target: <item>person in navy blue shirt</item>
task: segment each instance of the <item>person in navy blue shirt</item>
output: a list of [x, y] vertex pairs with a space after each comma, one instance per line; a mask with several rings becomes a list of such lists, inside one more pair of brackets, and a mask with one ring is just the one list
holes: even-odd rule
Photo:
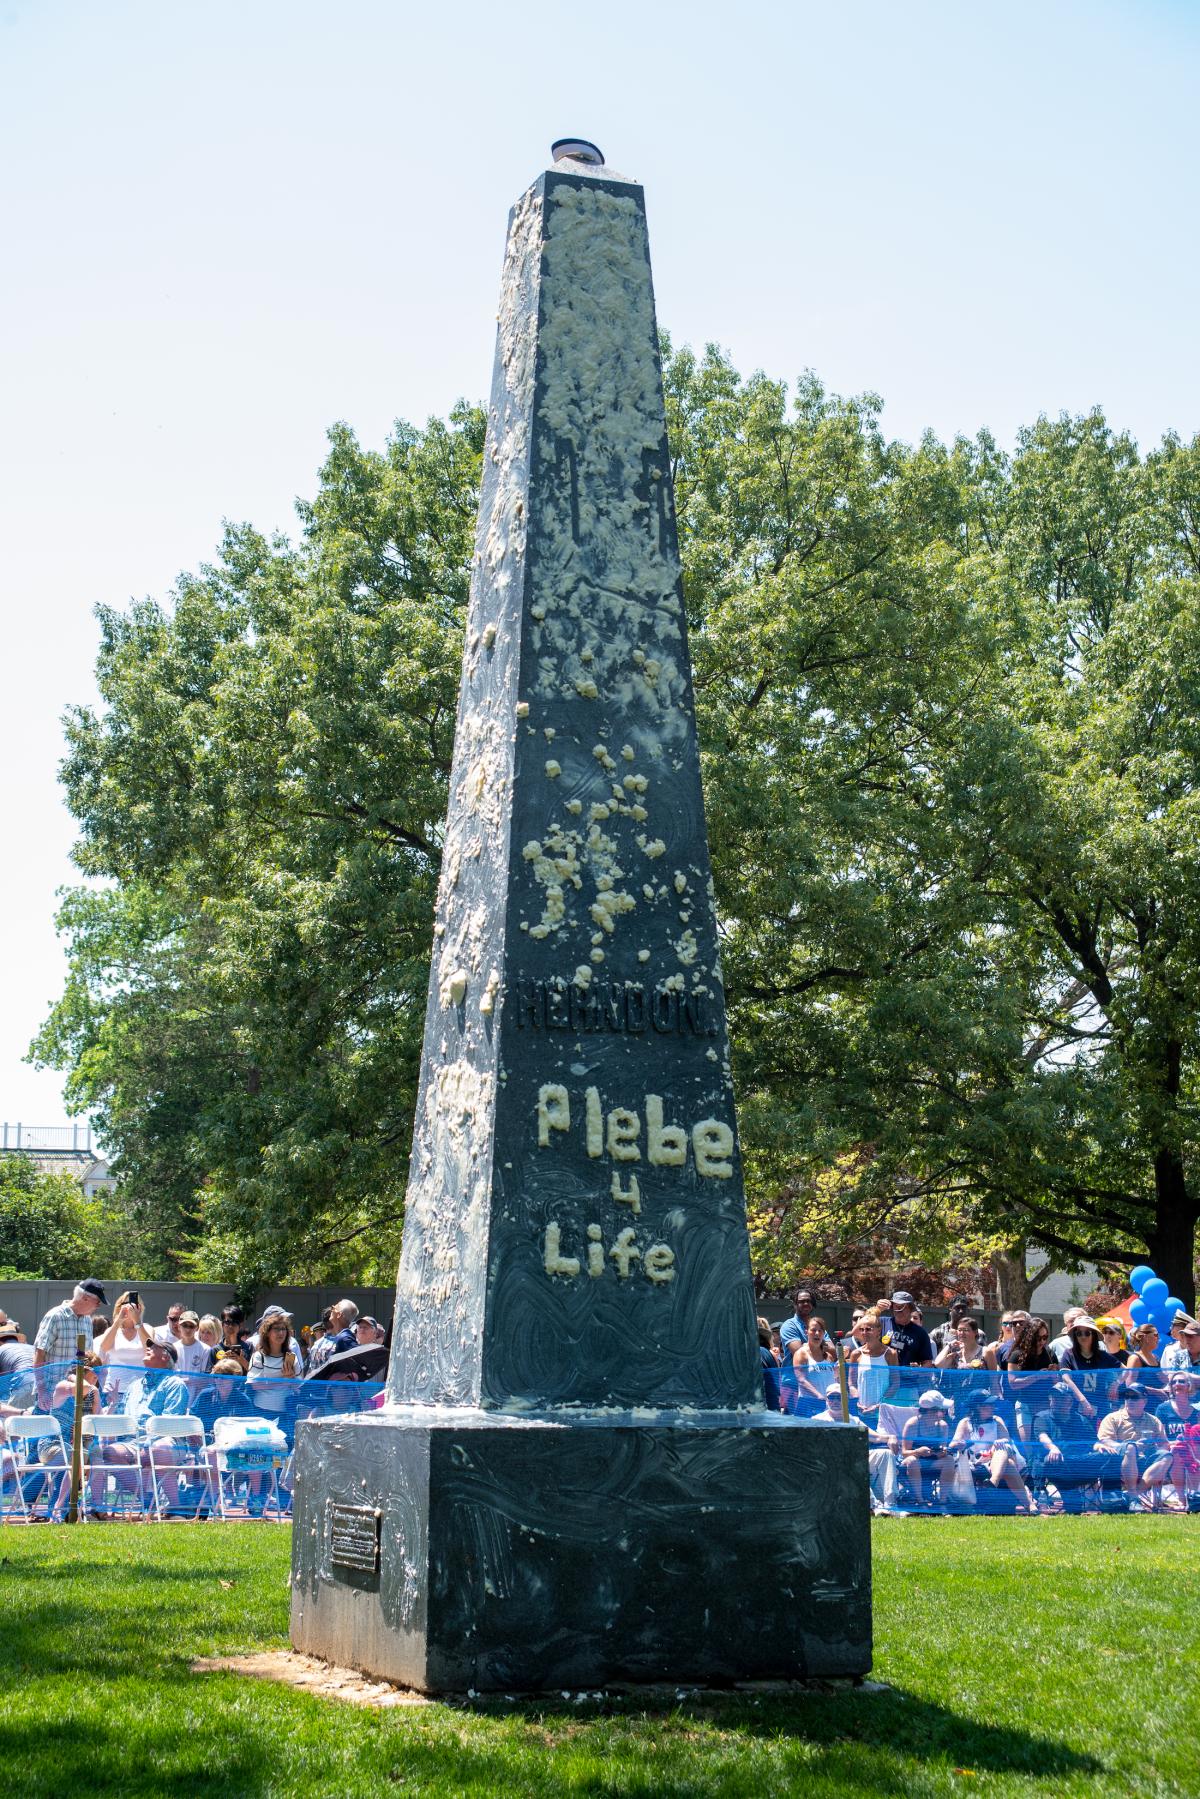
[[780, 1367], [773, 1353], [771, 1343], [771, 1327], [766, 1319], [759, 1317], [757, 1322], [760, 1359], [765, 1406], [770, 1410], [777, 1411], [781, 1409], [780, 1394]]
[[914, 1322], [915, 1300], [912, 1294], [902, 1290], [893, 1294], [891, 1302], [892, 1324], [889, 1345], [896, 1353], [899, 1366], [933, 1366], [934, 1352], [931, 1338], [922, 1325]]

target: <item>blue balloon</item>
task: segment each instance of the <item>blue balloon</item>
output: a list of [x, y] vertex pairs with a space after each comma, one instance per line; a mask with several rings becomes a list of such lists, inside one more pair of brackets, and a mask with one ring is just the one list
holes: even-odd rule
[[1169, 1290], [1166, 1282], [1158, 1277], [1154, 1277], [1144, 1283], [1140, 1295], [1144, 1302], [1150, 1306], [1152, 1310], [1160, 1310], [1165, 1304], [1169, 1295]]
[[1171, 1295], [1166, 1301], [1163, 1309], [1170, 1319], [1173, 1319], [1176, 1313], [1181, 1310], [1186, 1310], [1181, 1300]]
[[1131, 1271], [1129, 1279], [1131, 1287], [1136, 1294], [1141, 1295], [1145, 1283], [1154, 1277], [1152, 1268], [1146, 1265], [1137, 1265]]
[[1150, 1321], [1150, 1309], [1142, 1299], [1136, 1298], [1130, 1303], [1130, 1315], [1132, 1323], [1135, 1328], [1139, 1327]]

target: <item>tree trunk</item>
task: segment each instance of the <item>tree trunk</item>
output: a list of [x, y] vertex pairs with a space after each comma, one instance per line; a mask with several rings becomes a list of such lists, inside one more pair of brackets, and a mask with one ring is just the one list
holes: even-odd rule
[[1171, 1295], [1179, 1298], [1191, 1314], [1195, 1312], [1195, 1266], [1197, 1221], [1200, 1217], [1200, 1206], [1188, 1189], [1183, 1161], [1173, 1149], [1161, 1149], [1155, 1159], [1156, 1213], [1154, 1226], [1146, 1237], [1148, 1259], [1156, 1274], [1166, 1281]]
[[1023, 1238], [1016, 1241], [1007, 1249], [993, 1252], [990, 1262], [997, 1279], [998, 1299], [1002, 1310], [1028, 1310], [1035, 1286], [1044, 1276], [1040, 1270], [1037, 1283], [1029, 1278], [1026, 1265], [1027, 1243]]
[[1063, 1265], [1052, 1256], [1033, 1275], [1028, 1272], [1028, 1239], [1016, 1239], [1006, 1250], [992, 1252], [990, 1264], [996, 1276], [999, 1302], [1002, 1310], [1029, 1310], [1036, 1290], [1053, 1274], [1059, 1271]]

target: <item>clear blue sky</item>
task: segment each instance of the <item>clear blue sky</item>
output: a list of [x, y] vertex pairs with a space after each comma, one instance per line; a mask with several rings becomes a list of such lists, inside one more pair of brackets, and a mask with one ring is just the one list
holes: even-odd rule
[[63, 962], [51, 925], [55, 888], [70, 880], [71, 825], [55, 787], [62, 709], [91, 695], [95, 603], [166, 594], [177, 573], [212, 554], [224, 516], [290, 530], [294, 495], [311, 493], [328, 423], [341, 417], [375, 445], [397, 415], [418, 419], [487, 392], [505, 214], [559, 135], [584, 134], [646, 186], [660, 317], [678, 340], [721, 342], [742, 367], [790, 377], [809, 365], [838, 391], [880, 391], [893, 436], [994, 430], [1004, 442], [1039, 412], [1102, 405], [1143, 443], [1200, 430], [1196, 228], [1200, 7], [1187, 3], [893, 4], [627, 4], [312, 4], [305, 0], [0, 0], [0, 244], [0, 377], [1, 839], [0, 1117], [51, 1124], [61, 1116], [59, 1077], [22, 1066], [26, 1043], [61, 985]]

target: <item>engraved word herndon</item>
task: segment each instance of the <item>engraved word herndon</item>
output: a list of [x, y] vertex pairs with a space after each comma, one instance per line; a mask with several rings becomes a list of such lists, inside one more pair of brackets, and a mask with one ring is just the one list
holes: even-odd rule
[[639, 1034], [650, 1030], [663, 1034], [677, 1033], [709, 1038], [718, 1035], [718, 1022], [710, 998], [695, 991], [688, 993], [662, 987], [651, 989], [633, 982], [592, 982], [586, 989], [567, 981], [520, 978], [508, 987], [505, 1003], [515, 1011], [517, 1027], [580, 1032], [612, 1031]]

